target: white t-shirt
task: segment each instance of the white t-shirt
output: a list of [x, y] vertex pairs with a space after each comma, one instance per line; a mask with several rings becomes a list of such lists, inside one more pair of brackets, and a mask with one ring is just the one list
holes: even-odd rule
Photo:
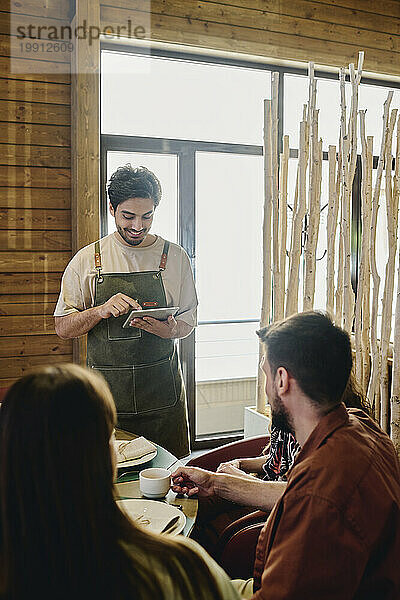
[[[55, 309], [54, 316], [63, 316], [90, 308], [94, 306], [95, 292], [95, 278], [97, 273], [94, 262], [95, 248], [95, 242], [79, 250], [69, 263], [66, 268], [62, 278], [60, 295]], [[163, 281], [166, 295], [167, 306], [180, 306], [176, 318], [193, 327], [197, 325], [197, 298], [192, 271], [188, 256], [182, 247], [171, 242], [169, 248], [166, 267], [161, 276]], [[100, 240], [100, 248], [103, 273], [123, 273], [147, 271], [158, 271], [165, 240], [158, 235], [152, 245], [145, 247], [131, 247], [124, 244], [119, 238], [119, 234], [115, 232]]]

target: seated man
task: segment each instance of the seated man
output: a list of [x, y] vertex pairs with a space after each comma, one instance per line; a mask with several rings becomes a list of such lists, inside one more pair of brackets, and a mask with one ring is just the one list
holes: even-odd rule
[[[292, 433], [280, 429], [272, 424], [269, 444], [264, 450], [261, 456], [249, 458], [238, 458], [220, 464], [217, 471], [240, 476], [256, 475], [266, 481], [286, 480], [286, 475], [292, 466], [299, 451], [300, 447]], [[342, 398], [342, 401], [347, 408], [358, 408], [373, 417], [373, 413], [368, 403], [360, 390], [353, 373], [351, 373], [349, 380]]]
[[253, 580], [248, 583], [242, 593], [256, 600], [343, 599], [347, 598], [393, 600], [400, 596], [400, 466], [392, 442], [366, 414], [356, 409], [347, 410], [341, 401], [352, 367], [352, 356], [349, 336], [322, 313], [309, 312], [296, 315], [261, 330], [258, 334], [265, 345], [264, 370], [266, 374], [266, 389], [275, 426], [293, 433], [301, 448], [294, 465], [287, 475], [287, 485], [283, 491], [281, 482], [269, 482], [191, 468], [180, 468], [173, 475], [173, 490], [205, 497], [217, 496], [253, 505], [256, 495], [262, 504], [262, 486], [279, 486], [276, 503], [259, 539]]

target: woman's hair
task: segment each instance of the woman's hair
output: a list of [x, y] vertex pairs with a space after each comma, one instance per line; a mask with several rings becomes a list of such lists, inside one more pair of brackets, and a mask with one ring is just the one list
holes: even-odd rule
[[7, 393], [0, 411], [0, 598], [17, 600], [32, 597], [51, 597], [57, 599], [103, 598], [112, 599], [161, 599], [166, 598], [162, 573], [168, 572], [178, 596], [200, 599], [221, 598], [221, 593], [205, 562], [189, 547], [170, 538], [153, 535], [138, 528], [119, 508], [114, 499], [114, 472], [110, 441], [116, 418], [114, 403], [108, 386], [98, 374], [74, 365], [59, 365], [42, 368], [16, 382]]
[[352, 370], [346, 387], [342, 397], [342, 401], [347, 408], [357, 408], [361, 410], [365, 413], [372, 418], [374, 418], [373, 412], [358, 383], [357, 382], [354, 372], [354, 370]]

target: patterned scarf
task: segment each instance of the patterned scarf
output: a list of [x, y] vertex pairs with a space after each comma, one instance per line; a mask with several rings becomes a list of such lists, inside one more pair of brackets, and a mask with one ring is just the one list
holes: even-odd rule
[[270, 480], [275, 481], [280, 479], [286, 474], [293, 464], [300, 447], [293, 435], [290, 433], [285, 432], [273, 426], [271, 429], [271, 439], [265, 464], [263, 466], [265, 473], [264, 480]]

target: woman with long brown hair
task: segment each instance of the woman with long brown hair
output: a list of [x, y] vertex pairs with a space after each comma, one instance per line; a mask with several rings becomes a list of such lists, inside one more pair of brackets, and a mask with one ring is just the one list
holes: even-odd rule
[[199, 546], [189, 540], [151, 534], [139, 528], [119, 509], [114, 497], [114, 462], [111, 439], [116, 417], [115, 408], [110, 391], [99, 375], [74, 365], [62, 365], [43, 368], [24, 377], [14, 384], [7, 394], [0, 411], [0, 595], [2, 599], [51, 598], [55, 600], [102, 599], [197, 600], [220, 599], [237, 600], [238, 596], [226, 575]]

